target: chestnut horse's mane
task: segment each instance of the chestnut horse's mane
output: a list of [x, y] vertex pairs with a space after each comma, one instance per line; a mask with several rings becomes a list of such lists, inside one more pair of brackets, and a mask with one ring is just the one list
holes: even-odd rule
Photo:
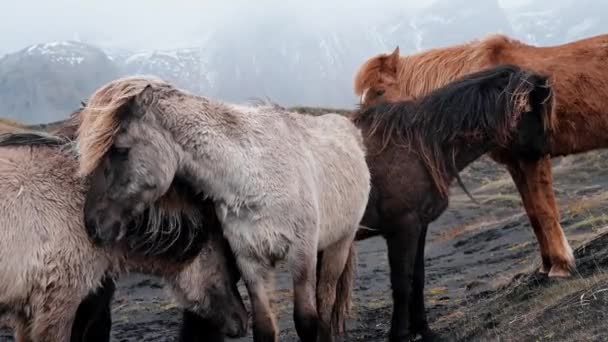
[[541, 114], [544, 125], [553, 112], [553, 96], [546, 77], [529, 72], [512, 65], [503, 65], [498, 67], [471, 74], [434, 91], [427, 96], [415, 100], [390, 103], [382, 103], [357, 110], [352, 117], [353, 121], [361, 127], [367, 127], [366, 136], [378, 135], [383, 138], [383, 149], [390, 143], [408, 146], [418, 153], [423, 161], [440, 193], [447, 196], [449, 185], [446, 180], [446, 174], [459, 178], [453, 159], [457, 151], [456, 140], [463, 139], [472, 142], [491, 136], [500, 144], [507, 144], [521, 114], [532, 110], [530, 103], [531, 92], [541, 83], [548, 88], [548, 98], [542, 99], [547, 103], [543, 108], [545, 112]]
[[[398, 79], [402, 81], [409, 80], [399, 84], [403, 88], [402, 92], [417, 97], [429, 93], [433, 90], [473, 70], [481, 70], [480, 66], [488, 66], [494, 64], [498, 55], [505, 49], [514, 44], [524, 44], [519, 41], [500, 34], [496, 34], [447, 49], [435, 49], [422, 53], [403, 57], [398, 68]], [[438, 69], [436, 64], [441, 64], [444, 68]]]
[[369, 84], [375, 84], [381, 72], [394, 72], [402, 95], [406, 94], [411, 97], [418, 97], [426, 95], [433, 90], [450, 82], [465, 74], [482, 69], [496, 63], [499, 55], [503, 50], [515, 45], [525, 45], [524, 43], [501, 34], [493, 34], [484, 38], [448, 47], [436, 48], [405, 56], [398, 56], [398, 52], [391, 61], [392, 54], [380, 54], [369, 59], [361, 66], [355, 78], [354, 87], [356, 95], [361, 95]]

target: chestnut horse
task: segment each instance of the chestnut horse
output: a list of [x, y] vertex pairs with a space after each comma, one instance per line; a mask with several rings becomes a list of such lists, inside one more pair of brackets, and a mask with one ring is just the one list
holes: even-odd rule
[[556, 119], [545, 154], [539, 158], [529, 157], [525, 152], [499, 148], [491, 151], [491, 158], [506, 166], [520, 193], [527, 214], [539, 244], [542, 260], [542, 271], [552, 277], [569, 276], [575, 267], [574, 256], [560, 224], [560, 217], [553, 190], [550, 158], [608, 147], [608, 56], [608, 35], [601, 35], [557, 46], [538, 47], [526, 44], [503, 35], [492, 35], [482, 39], [445, 48], [439, 48], [401, 57], [398, 46], [394, 52], [376, 55], [363, 64], [355, 77], [354, 88], [363, 105], [369, 105], [381, 99], [388, 101], [422, 96], [466, 74], [504, 63], [514, 64], [550, 76], [556, 99]]
[[440, 88], [417, 100], [391, 103], [381, 103], [363, 108], [353, 114], [352, 120], [362, 130], [368, 152], [367, 161], [372, 177], [372, 188], [366, 211], [361, 225], [368, 228], [358, 231], [357, 240], [381, 234], [387, 242], [393, 297], [393, 315], [391, 325], [390, 342], [405, 341], [419, 333], [426, 340], [435, 337], [426, 321], [423, 295], [424, 281], [424, 248], [427, 228], [448, 206], [448, 191], [450, 183], [458, 177], [458, 172], [490, 150], [507, 147], [517, 150], [527, 150], [531, 154], [542, 154], [546, 140], [540, 139], [550, 127], [553, 102], [551, 88], [547, 86], [547, 77], [523, 70], [515, 66], [501, 66], [473, 74]]

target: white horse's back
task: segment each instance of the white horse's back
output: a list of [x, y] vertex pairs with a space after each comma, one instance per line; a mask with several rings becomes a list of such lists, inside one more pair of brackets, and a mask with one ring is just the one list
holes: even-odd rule
[[[255, 106], [247, 107], [224, 103], [182, 91], [167, 83], [143, 79], [122, 79], [111, 82], [98, 90], [91, 98], [92, 110], [83, 112], [78, 143], [82, 174], [91, 174], [105, 159], [108, 172], [125, 181], [124, 188], [113, 194], [121, 201], [110, 200], [94, 205], [88, 218], [100, 221], [96, 229], [109, 233], [113, 224], [102, 215], [102, 210], [124, 211], [124, 207], [136, 204], [129, 198], [157, 198], [163, 191], [146, 191], [150, 186], [161, 190], [179, 176], [197, 193], [203, 193], [213, 199], [224, 233], [234, 253], [253, 306], [254, 335], [256, 339], [277, 341], [276, 325], [266, 290], [267, 281], [277, 260], [286, 260], [294, 282], [294, 316], [299, 337], [306, 340], [329, 340], [333, 330], [339, 329], [331, 323], [334, 304], [348, 302], [352, 288], [354, 258], [353, 241], [368, 200], [370, 185], [370, 178], [360, 131], [347, 119], [334, 114], [314, 117], [289, 112], [277, 106]], [[128, 160], [142, 161], [117, 165], [108, 158], [107, 151], [120, 141], [124, 141], [129, 150]], [[116, 180], [99, 188], [105, 197]], [[322, 294], [316, 294], [316, 266], [320, 266], [318, 281]], [[348, 305], [340, 305], [336, 312], [345, 313]], [[316, 262], [320, 251], [324, 254], [321, 263]], [[167, 160], [164, 164], [145, 161]], [[124, 130], [114, 129], [123, 124]]]
[[[310, 224], [319, 227], [318, 246], [321, 250], [346, 236], [360, 222], [366, 206], [370, 187], [370, 175], [365, 159], [365, 152], [361, 132], [346, 117], [336, 114], [326, 114], [318, 117], [288, 112], [275, 107], [249, 107], [234, 106], [233, 109], [241, 112], [243, 131], [247, 132], [249, 145], [240, 149], [242, 156], [228, 158], [233, 164], [228, 169], [240, 169], [234, 173], [256, 170], [257, 175], [250, 177], [239, 177], [245, 181], [242, 187], [251, 189], [250, 198], [263, 194], [261, 210], [268, 210], [260, 216], [274, 216], [279, 220], [284, 217], [296, 215]], [[286, 222], [285, 233], [289, 239], [296, 234]], [[240, 210], [240, 216], [246, 211]]]
[[317, 189], [319, 197], [320, 230], [319, 241], [319, 249], [324, 249], [344, 236], [345, 232], [352, 231], [353, 227], [358, 225], [364, 213], [370, 189], [370, 175], [365, 159], [365, 153], [362, 136], [358, 128], [353, 125], [349, 119], [337, 114], [326, 114], [321, 116], [313, 117], [305, 116], [312, 126], [310, 143], [314, 146], [317, 165]]
[[[0, 152], [0, 229], [0, 272], [3, 277], [0, 281], [0, 303], [6, 303], [17, 300], [24, 300], [28, 290], [34, 283], [45, 286], [57, 281], [54, 277], [74, 278], [93, 273], [90, 269], [86, 272], [78, 269], [77, 265], [99, 265], [100, 278], [107, 266], [102, 261], [101, 254], [91, 253], [93, 246], [86, 246], [89, 241], [82, 227], [82, 206], [84, 186], [76, 176], [77, 162], [62, 154], [53, 147], [1, 147]], [[50, 263], [57, 265], [76, 265], [68, 273], [65, 267], [54, 268]], [[92, 282], [95, 274], [87, 279], [82, 279], [87, 286]], [[48, 271], [56, 268], [57, 274]]]

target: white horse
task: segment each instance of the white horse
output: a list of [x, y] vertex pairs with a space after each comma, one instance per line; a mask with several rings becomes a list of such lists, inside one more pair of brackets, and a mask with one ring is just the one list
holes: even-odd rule
[[[332, 313], [338, 316], [344, 312], [342, 305], [352, 290], [353, 241], [368, 200], [370, 180], [361, 133], [347, 118], [334, 114], [313, 117], [289, 112], [275, 106], [237, 106], [190, 94], [157, 79], [133, 77], [113, 81], [96, 91], [81, 114], [78, 142], [81, 174], [102, 180], [92, 187], [85, 212], [85, 223], [104, 241], [120, 240], [125, 233], [124, 220], [164, 194], [176, 177], [188, 183], [196, 193], [202, 192], [213, 198], [226, 237], [234, 253], [252, 302], [254, 334], [255, 341], [277, 341], [275, 318], [270, 309], [266, 283], [276, 261], [286, 259], [293, 279], [295, 300], [294, 316], [297, 333], [303, 341], [333, 340]], [[322, 252], [319, 275], [315, 275], [318, 252]]]
[[[212, 204], [210, 210], [204, 211], [199, 202], [181, 192], [176, 193], [176, 186], [165, 196], [149, 206], [129, 224], [132, 231], [139, 232], [140, 236], [127, 236], [125, 242], [131, 248], [99, 248], [86, 234], [83, 219], [85, 194], [89, 186], [88, 181], [77, 176], [78, 163], [72, 152], [61, 150], [64, 140], [41, 133], [30, 133], [0, 135], [0, 251], [0, 318], [13, 327], [17, 341], [55, 342], [103, 340], [108, 338], [109, 326], [95, 328], [104, 331], [106, 337], [86, 335], [75, 337], [75, 332], [91, 330], [86, 327], [73, 326], [79, 304], [103, 282], [125, 271], [138, 271], [163, 277], [183, 308], [208, 320], [229, 335], [240, 336], [246, 334], [248, 315], [236, 288], [236, 269], [231, 271], [229, 248], [225, 244]], [[109, 306], [112, 292], [106, 300], [91, 305]], [[147, 230], [164, 232], [164, 236], [148, 234]]]

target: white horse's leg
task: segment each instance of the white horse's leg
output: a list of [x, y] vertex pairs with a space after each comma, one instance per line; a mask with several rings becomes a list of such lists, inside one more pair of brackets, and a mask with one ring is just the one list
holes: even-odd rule
[[64, 288], [57, 291], [53, 295], [43, 298], [43, 302], [39, 301], [38, 310], [34, 314], [31, 327], [31, 335], [33, 341], [40, 342], [70, 342], [72, 327], [78, 306], [82, 298], [76, 294], [79, 293], [68, 288]]
[[59, 314], [45, 314], [36, 318], [33, 324], [32, 332], [33, 340], [37, 342], [70, 342], [72, 325], [75, 317], [75, 309], [74, 313], [64, 317], [63, 313]]
[[13, 328], [14, 332], [14, 336], [15, 342], [32, 342], [32, 341], [29, 335], [29, 331], [28, 331], [26, 322], [25, 322], [21, 319], [16, 318], [13, 320], [14, 324]]
[[334, 341], [333, 336], [335, 332], [331, 330], [331, 321], [336, 299], [336, 291], [338, 282], [345, 268], [346, 263], [349, 256], [350, 248], [353, 243], [354, 235], [336, 243], [323, 250], [323, 254], [320, 267], [319, 278], [317, 286], [317, 302], [320, 321], [319, 340], [321, 342]]
[[278, 335], [276, 321], [270, 305], [270, 300], [266, 291], [268, 280], [271, 270], [269, 265], [265, 265], [261, 262], [261, 258], [257, 256], [249, 257], [242, 254], [237, 254], [236, 261], [248, 291], [252, 308], [253, 334], [253, 338], [255, 342], [278, 342]]
[[316, 298], [315, 294], [316, 284], [316, 272], [317, 252], [314, 250], [304, 250], [307, 246], [311, 246], [311, 240], [307, 241], [300, 241], [300, 243], [292, 245], [288, 258], [289, 268], [293, 280], [294, 292], [294, 319], [296, 330], [301, 341], [306, 342], [316, 342], [319, 328], [319, 322], [316, 304]]

